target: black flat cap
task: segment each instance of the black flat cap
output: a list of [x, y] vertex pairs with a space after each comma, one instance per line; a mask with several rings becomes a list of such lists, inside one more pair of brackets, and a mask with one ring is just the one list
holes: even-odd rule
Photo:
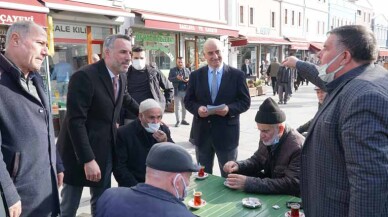
[[151, 168], [162, 171], [171, 172], [199, 172], [200, 167], [194, 163], [190, 155], [185, 149], [178, 145], [173, 143], [167, 142], [157, 143], [153, 145], [148, 154], [146, 161], [146, 165]]

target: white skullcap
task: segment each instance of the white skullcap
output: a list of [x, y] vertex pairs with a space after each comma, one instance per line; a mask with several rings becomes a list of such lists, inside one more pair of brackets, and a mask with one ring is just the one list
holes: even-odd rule
[[163, 111], [163, 110], [158, 102], [153, 99], [149, 98], [151, 99], [147, 99], [141, 102], [139, 108], [139, 113], [143, 113], [145, 111], [150, 110], [148, 109], [158, 108]]

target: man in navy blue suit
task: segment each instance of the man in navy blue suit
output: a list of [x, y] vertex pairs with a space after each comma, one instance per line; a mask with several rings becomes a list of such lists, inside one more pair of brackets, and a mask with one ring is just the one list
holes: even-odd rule
[[214, 157], [217, 153], [221, 175], [226, 178], [226, 173], [222, 170], [224, 164], [229, 161], [237, 159], [237, 150], [239, 139], [239, 115], [247, 110], [250, 106], [250, 98], [244, 74], [241, 70], [231, 67], [223, 63], [222, 55], [223, 45], [218, 39], [208, 38], [204, 44], [203, 48], [204, 56], [208, 64], [191, 73], [184, 102], [187, 110], [194, 115], [193, 131], [194, 133], [193, 137], [196, 142], [196, 157], [198, 162], [205, 167], [205, 172], [212, 173]]

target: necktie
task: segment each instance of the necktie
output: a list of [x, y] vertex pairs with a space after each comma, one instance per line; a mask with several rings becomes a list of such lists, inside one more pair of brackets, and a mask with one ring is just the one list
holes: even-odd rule
[[218, 90], [217, 79], [216, 74], [217, 76], [217, 71], [215, 70], [211, 73], [213, 73], [211, 87], [211, 97], [213, 104], [215, 100], [217, 95]]
[[112, 80], [113, 80], [113, 88], [115, 100], [117, 100], [118, 94], [118, 82], [119, 76], [114, 76]]

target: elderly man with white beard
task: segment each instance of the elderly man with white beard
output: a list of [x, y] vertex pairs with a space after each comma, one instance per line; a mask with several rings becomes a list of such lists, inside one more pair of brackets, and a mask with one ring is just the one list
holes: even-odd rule
[[241, 190], [252, 193], [269, 194], [285, 194], [299, 196], [300, 192], [299, 183], [300, 164], [301, 148], [305, 138], [295, 130], [285, 124], [286, 117], [283, 111], [278, 106], [276, 102], [271, 98], [267, 98], [260, 107], [255, 118], [260, 135], [259, 147], [252, 157], [243, 161], [230, 161], [225, 164], [223, 168], [226, 173], [229, 173], [225, 183], [228, 187]]

